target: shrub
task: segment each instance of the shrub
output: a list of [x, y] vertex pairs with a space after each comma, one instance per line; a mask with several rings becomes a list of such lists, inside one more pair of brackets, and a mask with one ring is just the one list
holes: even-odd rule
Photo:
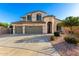
[[64, 39], [67, 43], [72, 44], [77, 44], [78, 42], [76, 38], [72, 37], [64, 37]]
[[55, 40], [54, 36], [51, 36], [50, 39], [50, 41], [54, 41]]
[[79, 28], [78, 30], [74, 30], [74, 35], [79, 38]]
[[54, 36], [60, 36], [60, 33], [58, 32], [54, 32]]
[[0, 21], [0, 26], [7, 27], [10, 25], [7, 23], [1, 23]]

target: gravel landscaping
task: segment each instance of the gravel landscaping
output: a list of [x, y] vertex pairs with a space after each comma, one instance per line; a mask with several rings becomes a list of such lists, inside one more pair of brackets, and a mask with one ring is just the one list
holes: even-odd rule
[[76, 46], [76, 45], [66, 43], [63, 39], [65, 35], [60, 35], [62, 36], [55, 39], [55, 40], [51, 42], [54, 47], [58, 53], [62, 56], [79, 56], [79, 45]]

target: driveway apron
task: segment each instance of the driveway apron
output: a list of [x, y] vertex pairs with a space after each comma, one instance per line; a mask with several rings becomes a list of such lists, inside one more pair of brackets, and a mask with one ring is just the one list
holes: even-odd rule
[[[50, 38], [50, 36], [28, 37], [27, 36], [11, 36], [11, 37], [2, 37], [2, 38], [0, 38], [0, 47], [1, 47], [0, 49], [0, 52], [3, 51], [1, 50], [2, 46], [5, 49], [5, 51], [9, 49], [10, 51], [8, 52], [9, 53], [9, 55], [40, 55], [41, 56], [41, 55], [49, 55], [49, 56], [59, 56], [58, 52], [55, 50], [55, 48], [51, 45], [51, 43], [50, 43], [49, 38]], [[2, 54], [2, 55], [8, 55], [4, 53], [4, 54]], [[24, 52], [24, 51], [27, 51], [27, 52]], [[31, 53], [31, 51], [33, 52]], [[1, 53], [0, 54], [1, 55]], [[8, 49], [7, 48], [8, 48]], [[10, 49], [9, 49], [10, 48]], [[10, 50], [11, 49], [11, 50]], [[11, 51], [11, 52], [10, 51]], [[20, 51], [20, 52], [19, 52]], [[28, 51], [29, 51], [29, 52]], [[27, 53], [28, 52], [28, 53]], [[21, 54], [20, 54], [21, 53]]]

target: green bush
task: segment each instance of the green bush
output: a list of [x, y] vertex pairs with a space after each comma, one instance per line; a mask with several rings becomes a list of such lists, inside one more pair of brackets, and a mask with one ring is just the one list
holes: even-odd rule
[[11, 24], [5, 23], [0, 22], [0, 26], [7, 27]]
[[60, 36], [60, 33], [58, 32], [54, 32], [54, 36]]
[[52, 37], [51, 35], [50, 40], [50, 41], [54, 41], [55, 40], [53, 35]]
[[77, 44], [78, 42], [76, 38], [72, 37], [64, 37], [64, 39], [67, 43], [72, 44]]

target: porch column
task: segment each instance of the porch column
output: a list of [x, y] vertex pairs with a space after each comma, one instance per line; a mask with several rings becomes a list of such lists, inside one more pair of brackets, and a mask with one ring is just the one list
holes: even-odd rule
[[47, 34], [47, 27], [46, 26], [48, 25], [44, 24], [43, 27], [43, 34]]
[[25, 26], [23, 24], [23, 34], [25, 34]]
[[15, 26], [13, 26], [13, 34], [15, 34]]

